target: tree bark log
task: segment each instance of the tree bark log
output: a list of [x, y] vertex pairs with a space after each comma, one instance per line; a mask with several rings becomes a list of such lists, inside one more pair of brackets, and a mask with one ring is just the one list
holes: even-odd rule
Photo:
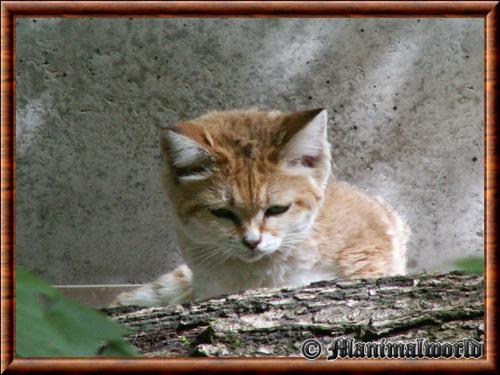
[[146, 356], [176, 357], [181, 356], [300, 356], [300, 348], [303, 341], [314, 337], [325, 344], [340, 336], [349, 336], [359, 340], [376, 342], [385, 339], [401, 342], [412, 341], [416, 338], [424, 338], [435, 341], [450, 341], [468, 338], [483, 341], [484, 301], [484, 285], [483, 276], [453, 272], [445, 274], [424, 274], [364, 280], [333, 280], [317, 282], [305, 287], [295, 288], [260, 289], [189, 304], [154, 308], [120, 307], [103, 310], [115, 320], [133, 329], [135, 333], [126, 338]]

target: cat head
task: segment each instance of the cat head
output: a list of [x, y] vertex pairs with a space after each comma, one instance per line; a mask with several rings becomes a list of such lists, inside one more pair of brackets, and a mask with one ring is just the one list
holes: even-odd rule
[[235, 257], [248, 262], [256, 261], [277, 251], [285, 252], [304, 239], [320, 208], [330, 171], [330, 148], [327, 137], [327, 111], [322, 109], [291, 113], [255, 111], [212, 112], [193, 120], [179, 123], [172, 129], [162, 129], [161, 146], [166, 162], [163, 183], [178, 218], [180, 228], [190, 240], [211, 249], [217, 248], [223, 257]]

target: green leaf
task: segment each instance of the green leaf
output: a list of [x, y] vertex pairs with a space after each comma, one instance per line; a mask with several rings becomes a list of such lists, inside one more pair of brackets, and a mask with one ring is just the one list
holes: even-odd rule
[[129, 329], [111, 320], [99, 312], [65, 298], [57, 290], [41, 279], [24, 270], [20, 267], [16, 267], [16, 355], [23, 357], [37, 357], [94, 356], [98, 355], [127, 356], [138, 355], [131, 345], [123, 340], [123, 336], [133, 332]]
[[468, 258], [463, 258], [458, 260], [454, 263], [458, 270], [459, 270], [470, 273], [480, 274], [484, 273], [484, 258], [482, 257], [466, 257]]

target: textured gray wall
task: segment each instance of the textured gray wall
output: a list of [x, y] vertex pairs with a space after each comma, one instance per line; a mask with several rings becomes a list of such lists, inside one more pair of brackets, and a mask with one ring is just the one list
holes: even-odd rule
[[145, 282], [168, 270], [180, 261], [170, 223], [171, 218], [159, 182], [161, 160], [157, 128], [213, 110], [254, 107], [288, 110], [322, 107], [328, 108], [336, 174], [370, 192], [385, 197], [407, 219], [413, 230], [409, 251], [409, 270], [446, 270], [457, 257], [483, 253], [483, 20], [477, 19], [137, 19], [18, 19], [16, 32], [17, 72], [17, 262], [59, 284], [79, 284]]

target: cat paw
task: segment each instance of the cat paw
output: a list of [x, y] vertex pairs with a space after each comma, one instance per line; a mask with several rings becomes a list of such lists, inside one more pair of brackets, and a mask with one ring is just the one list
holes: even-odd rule
[[170, 304], [169, 301], [162, 300], [158, 294], [156, 289], [153, 284], [148, 284], [126, 292], [120, 293], [115, 299], [112, 303], [111, 307], [124, 306], [137, 306], [148, 307], [166, 305]]
[[108, 307], [113, 307], [128, 306], [135, 305], [138, 303], [135, 303], [137, 298], [136, 297], [133, 290], [130, 292], [123, 292], [117, 295], [114, 300], [110, 303]]
[[192, 272], [186, 265], [182, 265], [170, 273], [163, 275], [153, 282], [142, 286], [127, 292], [123, 292], [116, 297], [109, 307], [126, 306], [141, 306], [146, 307], [161, 306], [186, 303], [193, 299], [192, 280]]

